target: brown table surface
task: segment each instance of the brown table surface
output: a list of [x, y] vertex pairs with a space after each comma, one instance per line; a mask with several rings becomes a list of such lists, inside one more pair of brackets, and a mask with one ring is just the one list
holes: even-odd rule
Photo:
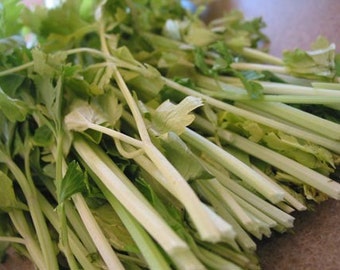
[[[281, 50], [299, 48], [308, 49], [310, 44], [319, 35], [325, 36], [340, 48], [340, 0], [326, 0], [322, 1], [314, 0], [277, 0], [273, 1], [267, 0], [243, 0], [237, 1], [219, 0], [211, 2], [209, 11], [205, 15], [208, 20], [219, 15], [232, 8], [240, 9], [244, 14], [246, 18], [262, 17], [267, 24], [265, 32], [271, 40], [271, 53], [281, 57]], [[298, 213], [294, 214], [296, 218], [293, 233], [288, 233], [281, 235], [276, 235], [259, 243], [258, 253], [264, 270], [340, 270], [340, 201], [330, 200], [317, 206], [315, 211]], [[18, 264], [18, 259], [11, 255], [6, 267], [0, 264], [0, 270], [27, 270], [33, 268], [26, 264]]]

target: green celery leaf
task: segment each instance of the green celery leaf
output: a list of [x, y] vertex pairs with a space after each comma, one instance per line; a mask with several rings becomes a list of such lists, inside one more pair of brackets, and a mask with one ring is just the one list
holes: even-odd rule
[[7, 37], [13, 35], [19, 34], [22, 27], [22, 22], [17, 18], [19, 18], [21, 13], [24, 8], [24, 5], [20, 4], [20, 1], [16, 0], [2, 0], [0, 4], [0, 38]]
[[260, 99], [263, 95], [263, 88], [261, 84], [254, 81], [252, 80], [256, 80], [264, 77], [263, 76], [263, 75], [254, 71], [247, 71], [241, 72], [234, 70], [233, 73], [234, 73], [236, 77], [240, 78], [241, 81], [243, 85], [247, 91], [249, 96], [253, 99]]
[[181, 140], [179, 136], [172, 132], [168, 132], [166, 136], [162, 136], [160, 139], [160, 144], [165, 153], [166, 158], [168, 159], [186, 180], [204, 179], [211, 178], [211, 175], [204, 169], [195, 155], [191, 151], [185, 143]]
[[209, 67], [205, 60], [205, 53], [203, 49], [199, 47], [196, 47], [194, 51], [194, 63], [196, 68], [205, 75], [210, 76], [217, 75], [216, 71], [215, 71]]
[[263, 136], [263, 142], [269, 147], [287, 156], [296, 160], [300, 163], [310, 168], [317, 170], [322, 173], [327, 175], [334, 171], [334, 166], [332, 154], [324, 148], [319, 146], [301, 141], [294, 137], [280, 132], [275, 133], [271, 132]]
[[183, 40], [187, 43], [191, 45], [200, 47], [209, 45], [210, 44], [218, 40], [219, 36], [213, 32], [206, 28], [203, 22], [195, 21], [189, 25], [184, 36], [183, 35]]
[[0, 77], [0, 86], [5, 93], [11, 97], [13, 97], [17, 95], [18, 90], [24, 81], [25, 79], [25, 77], [21, 75], [17, 74], [12, 74], [2, 77]]
[[231, 53], [230, 49], [228, 47], [225, 42], [221, 41], [217, 41], [209, 46], [210, 49], [212, 49], [218, 53], [222, 58], [225, 62], [227, 67], [231, 66], [229, 65], [234, 62], [234, 58], [232, 54]]
[[186, 126], [190, 125], [194, 120], [194, 115], [190, 112], [199, 107], [203, 105], [201, 99], [191, 96], [187, 96], [189, 97], [184, 98], [180, 103], [176, 105], [172, 103], [168, 100], [162, 103], [156, 110], [152, 115], [152, 126], [158, 133], [163, 134], [172, 131], [177, 134], [181, 134], [185, 130]]
[[335, 69], [335, 43], [329, 43], [327, 39], [323, 37], [319, 37], [311, 46], [311, 50], [307, 51], [301, 49], [297, 49], [294, 51], [285, 51], [283, 54], [283, 60], [286, 67], [293, 75], [314, 79], [333, 80], [336, 72]]
[[5, 173], [0, 170], [0, 182], [1, 186], [0, 193], [0, 211], [6, 212], [9, 211], [16, 209], [24, 210], [28, 210], [27, 206], [23, 203], [17, 200], [16, 195], [16, 193], [13, 186], [13, 182]]
[[69, 163], [68, 168], [65, 175], [62, 180], [59, 193], [58, 196], [58, 200], [59, 204], [63, 203], [64, 201], [68, 199], [74, 194], [85, 191], [86, 190], [86, 186], [87, 176], [81, 169], [79, 165], [76, 161], [71, 161], [73, 162]]
[[34, 71], [38, 74], [42, 76], [47, 76], [51, 77], [56, 74], [60, 74], [61, 73], [66, 60], [67, 54], [66, 52], [58, 52], [51, 54], [47, 54], [42, 51], [38, 49], [33, 49], [32, 51], [32, 55], [34, 63]]
[[109, 204], [104, 204], [91, 210], [95, 218], [109, 242], [116, 250], [135, 253], [139, 254], [140, 252], [137, 246], [129, 233], [126, 228], [123, 224], [119, 217]]
[[27, 59], [27, 55], [29, 55], [28, 49], [24, 46], [26, 46], [25, 41], [23, 37], [18, 35], [14, 35], [12, 36], [0, 39], [0, 70], [3, 70], [7, 68], [18, 66], [24, 63]]
[[54, 141], [53, 133], [49, 127], [45, 125], [38, 127], [35, 131], [32, 139], [33, 139], [34, 144], [38, 146], [45, 147], [51, 146]]
[[29, 111], [28, 107], [23, 101], [9, 97], [0, 87], [0, 110], [9, 120], [13, 122], [18, 121], [24, 121]]

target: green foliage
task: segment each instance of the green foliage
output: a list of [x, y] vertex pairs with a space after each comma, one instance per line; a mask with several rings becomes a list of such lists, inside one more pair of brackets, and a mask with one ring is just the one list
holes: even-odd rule
[[295, 75], [313, 79], [313, 78], [318, 79], [332, 81], [334, 78], [336, 70], [335, 69], [335, 44], [329, 42], [325, 37], [319, 37], [312, 45], [310, 51], [305, 51], [301, 49], [297, 49], [294, 51], [285, 51], [283, 54], [283, 60], [287, 68]]
[[59, 193], [58, 196], [58, 200], [59, 204], [63, 203], [73, 195], [79, 192], [82, 192], [86, 190], [87, 175], [82, 171], [79, 165], [76, 161], [73, 161], [69, 163], [68, 168], [65, 175], [62, 180]]

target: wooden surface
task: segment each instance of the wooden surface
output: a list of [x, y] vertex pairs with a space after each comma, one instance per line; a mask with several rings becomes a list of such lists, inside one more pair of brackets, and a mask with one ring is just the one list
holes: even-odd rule
[[[283, 49], [293, 49], [297, 47], [308, 49], [310, 44], [319, 35], [323, 35], [333, 42], [340, 48], [340, 0], [326, 0], [322, 1], [312, 0], [277, 0], [273, 1], [267, 0], [247, 0], [235, 1], [219, 0], [212, 3], [209, 10], [205, 15], [207, 19], [218, 16], [227, 10], [233, 8], [242, 10], [246, 18], [251, 18], [262, 16], [267, 25], [265, 32], [271, 40], [271, 53], [280, 56]], [[296, 219], [293, 233], [281, 235], [275, 235], [271, 238], [261, 242], [259, 246], [258, 253], [261, 259], [263, 270], [340, 270], [340, 201], [331, 200], [316, 207], [315, 212], [305, 212], [295, 214]], [[11, 257], [6, 267], [0, 264], [0, 270], [22, 270], [33, 269], [27, 266], [12, 264], [18, 260]]]

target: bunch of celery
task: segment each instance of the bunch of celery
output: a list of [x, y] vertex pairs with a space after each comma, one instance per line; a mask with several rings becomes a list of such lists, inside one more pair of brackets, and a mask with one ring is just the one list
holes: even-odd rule
[[317, 40], [310, 51], [284, 52], [282, 60], [261, 50], [260, 43], [268, 41], [261, 31], [264, 24], [260, 19], [245, 21], [240, 12], [232, 12], [207, 24], [200, 19], [201, 8], [192, 13], [182, 7], [180, 1], [144, 0], [68, 1], [50, 9], [40, 6], [26, 7], [15, 0], [4, 0], [0, 12], [2, 23], [0, 38], [0, 239], [1, 255], [10, 246], [29, 258], [38, 269], [261, 269], [256, 253], [256, 239], [270, 236], [273, 231], [284, 232], [292, 228], [294, 219], [290, 212], [305, 210], [328, 198], [340, 199], [339, 171], [340, 137], [339, 112], [340, 106], [339, 63], [335, 54], [335, 46], [322, 37]]

